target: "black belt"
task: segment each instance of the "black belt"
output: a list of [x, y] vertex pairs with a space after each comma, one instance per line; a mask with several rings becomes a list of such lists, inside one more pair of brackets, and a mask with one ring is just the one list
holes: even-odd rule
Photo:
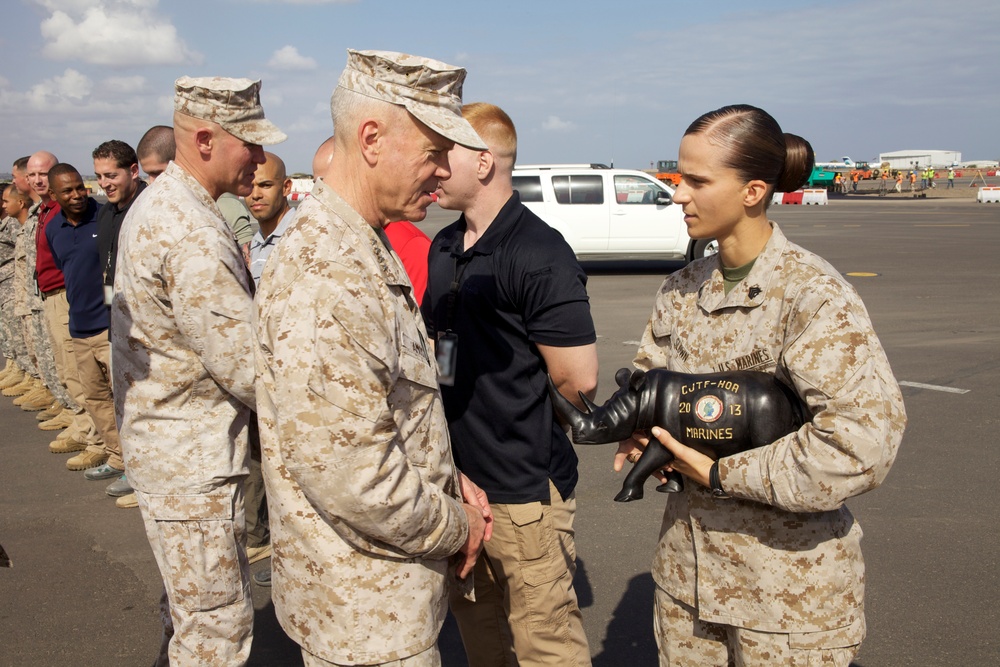
[[40, 296], [43, 301], [52, 296], [56, 295], [60, 293], [65, 292], [65, 287], [61, 287], [63, 288], [58, 288], [53, 290], [40, 292]]

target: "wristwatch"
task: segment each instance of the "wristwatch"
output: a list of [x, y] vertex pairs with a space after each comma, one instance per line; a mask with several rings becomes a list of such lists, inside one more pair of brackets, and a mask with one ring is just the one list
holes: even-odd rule
[[709, 483], [712, 495], [716, 498], [728, 498], [728, 495], [722, 487], [720, 479], [719, 468], [719, 463], [717, 459], [711, 466], [709, 474]]

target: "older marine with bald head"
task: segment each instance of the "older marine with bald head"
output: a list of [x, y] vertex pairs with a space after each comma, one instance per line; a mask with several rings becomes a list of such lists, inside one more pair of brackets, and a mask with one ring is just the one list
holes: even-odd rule
[[286, 136], [264, 117], [259, 95], [260, 82], [243, 79], [181, 77], [174, 85], [176, 158], [133, 205], [122, 227], [112, 309], [114, 393], [126, 466], [167, 593], [168, 613], [164, 615], [166, 644], [161, 647], [160, 664], [244, 664], [250, 652], [253, 616], [245, 541], [243, 482], [248, 473], [247, 427], [254, 404], [254, 372], [245, 355], [251, 348], [251, 288], [241, 253], [216, 201], [221, 194], [250, 195], [257, 166], [265, 162], [262, 145], [282, 142]]

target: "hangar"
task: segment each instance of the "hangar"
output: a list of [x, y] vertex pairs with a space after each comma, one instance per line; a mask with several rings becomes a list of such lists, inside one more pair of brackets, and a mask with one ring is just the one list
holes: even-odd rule
[[879, 153], [879, 163], [889, 162], [890, 168], [895, 170], [910, 169], [921, 167], [947, 167], [962, 162], [961, 151], [955, 151], [920, 149], [912, 149], [883, 153]]

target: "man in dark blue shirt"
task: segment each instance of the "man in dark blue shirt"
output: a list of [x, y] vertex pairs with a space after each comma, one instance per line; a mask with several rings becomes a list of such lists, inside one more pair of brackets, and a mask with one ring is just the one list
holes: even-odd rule
[[124, 469], [114, 411], [109, 370], [110, 350], [108, 335], [109, 319], [108, 310], [104, 303], [102, 270], [98, 250], [97, 202], [91, 198], [77, 169], [62, 162], [49, 170], [49, 185], [52, 196], [60, 204], [61, 210], [46, 227], [45, 235], [56, 265], [63, 273], [69, 307], [69, 333], [72, 338], [79, 376], [85, 399], [84, 406], [103, 437], [103, 444], [89, 446], [81, 456], [87, 457], [88, 468], [86, 474], [88, 479], [104, 479], [122, 476]]
[[487, 493], [494, 515], [493, 532], [474, 568], [475, 602], [453, 593], [450, 604], [463, 637], [470, 667], [501, 664], [589, 667], [591, 661], [573, 582], [575, 567], [574, 517], [578, 459], [568, 438], [554, 418], [546, 381], [547, 372], [560, 392], [582, 406], [578, 391], [593, 397], [597, 381], [596, 337], [585, 286], [586, 277], [565, 240], [523, 205], [511, 185], [516, 153], [516, 134], [510, 118], [496, 106], [481, 103], [466, 105], [461, 111], [490, 149], [481, 152], [456, 145], [449, 153], [451, 175], [437, 190], [441, 207], [463, 212], [459, 220], [437, 234], [429, 252], [428, 287], [421, 307], [429, 334], [436, 342], [443, 397], [456, 466]]

